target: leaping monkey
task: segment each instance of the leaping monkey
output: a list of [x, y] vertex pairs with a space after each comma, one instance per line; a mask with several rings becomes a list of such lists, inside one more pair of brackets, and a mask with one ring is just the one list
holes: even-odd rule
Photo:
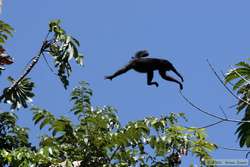
[[105, 77], [105, 79], [109, 79], [111, 80], [116, 77], [132, 69], [138, 72], [143, 73], [147, 73], [147, 84], [150, 85], [154, 85], [157, 87], [160, 85], [156, 82], [152, 82], [154, 73], [152, 73], [156, 70], [158, 70], [161, 77], [166, 80], [169, 81], [174, 82], [178, 84], [181, 90], [183, 89], [183, 86], [181, 82], [172, 77], [167, 75], [166, 72], [171, 70], [172, 71], [180, 78], [182, 82], [184, 81], [182, 76], [180, 74], [175, 68], [168, 60], [156, 58], [148, 58], [149, 54], [148, 51], [144, 50], [143, 50], [136, 52], [136, 53], [134, 57], [132, 57], [132, 58], [127, 65], [117, 71], [113, 74]]

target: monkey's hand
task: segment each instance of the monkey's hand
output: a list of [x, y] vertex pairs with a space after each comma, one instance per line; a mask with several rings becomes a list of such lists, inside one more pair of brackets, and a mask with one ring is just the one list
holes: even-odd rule
[[111, 76], [105, 76], [105, 80], [106, 79], [112, 80], [114, 78]]

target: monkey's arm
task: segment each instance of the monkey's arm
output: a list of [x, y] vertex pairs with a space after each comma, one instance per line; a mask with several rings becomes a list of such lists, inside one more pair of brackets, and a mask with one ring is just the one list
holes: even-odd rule
[[107, 76], [105, 76], [105, 79], [110, 79], [111, 80], [116, 77], [124, 73], [125, 73], [131, 69], [132, 69], [132, 63], [130, 63], [128, 64], [114, 73], [114, 74]]

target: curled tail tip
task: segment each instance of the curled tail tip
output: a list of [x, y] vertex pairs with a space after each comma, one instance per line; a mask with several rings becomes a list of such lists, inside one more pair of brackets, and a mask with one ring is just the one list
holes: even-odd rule
[[183, 89], [183, 85], [180, 85], [180, 87], [179, 91], [182, 91]]

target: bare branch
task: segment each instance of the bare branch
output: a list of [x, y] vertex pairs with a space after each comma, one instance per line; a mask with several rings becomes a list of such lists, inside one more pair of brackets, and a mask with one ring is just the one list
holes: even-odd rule
[[211, 117], [218, 119], [222, 121], [230, 122], [243, 123], [250, 123], [250, 121], [244, 121], [240, 120], [232, 119], [227, 118], [216, 115], [202, 109], [196, 105], [190, 100], [186, 97], [185, 97], [181, 91], [179, 91], [184, 100], [187, 102], [193, 107], [199, 111]]
[[198, 127], [198, 129], [201, 129], [208, 128], [221, 123], [225, 121], [224, 120], [220, 120], [214, 123], [203, 126], [202, 127]]
[[221, 123], [225, 121], [222, 120], [219, 120], [219, 121], [203, 126], [199, 127], [195, 127], [183, 126], [184, 127], [190, 129], [196, 128], [197, 129], [203, 129], [211, 127]]
[[218, 148], [231, 151], [236, 151], [245, 152], [249, 152], [250, 150], [250, 149], [246, 149], [234, 148], [225, 147], [221, 146], [217, 146]]
[[43, 52], [42, 54], [43, 58], [47, 65], [49, 69], [53, 74], [57, 75], [49, 64]]
[[220, 105], [219, 107], [220, 109], [224, 115], [225, 118], [228, 118], [224, 110]]
[[110, 162], [112, 160], [117, 152], [120, 148], [122, 146], [118, 146], [113, 153], [110, 158]]

